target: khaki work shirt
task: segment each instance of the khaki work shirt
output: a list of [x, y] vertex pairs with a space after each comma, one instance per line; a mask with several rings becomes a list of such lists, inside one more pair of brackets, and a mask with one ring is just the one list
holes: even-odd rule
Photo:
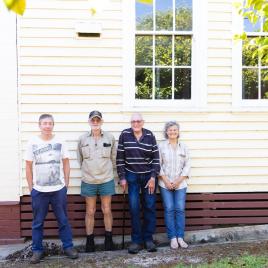
[[94, 138], [90, 132], [86, 133], [80, 137], [79, 137], [77, 153], [78, 160], [80, 164], [82, 175], [82, 181], [92, 184], [99, 184], [107, 182], [114, 179], [113, 169], [113, 165], [115, 165], [116, 153], [116, 144], [115, 139], [113, 135], [107, 132], [101, 131], [101, 137], [95, 142]]

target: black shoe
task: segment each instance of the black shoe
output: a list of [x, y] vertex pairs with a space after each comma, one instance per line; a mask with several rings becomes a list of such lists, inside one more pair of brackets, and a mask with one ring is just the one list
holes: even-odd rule
[[136, 243], [131, 243], [128, 249], [128, 253], [133, 254], [137, 254], [140, 250], [141, 252], [142, 248], [141, 245], [140, 245]]
[[87, 235], [86, 246], [85, 252], [89, 253], [90, 252], [94, 252], [95, 250], [94, 235], [95, 234], [90, 234], [92, 235]]
[[105, 251], [110, 251], [114, 250], [114, 246], [112, 238], [112, 232], [106, 231], [105, 232], [105, 238], [104, 247]]
[[72, 259], [77, 259], [78, 257], [78, 252], [72, 247], [73, 248], [68, 248], [64, 250], [65, 255], [69, 258]]
[[146, 248], [148, 252], [156, 252], [157, 250], [155, 243], [152, 241], [145, 241], [145, 248]]
[[44, 258], [44, 256], [43, 252], [33, 252], [33, 254], [30, 260], [31, 265], [32, 264], [36, 264], [41, 262], [39, 261]]

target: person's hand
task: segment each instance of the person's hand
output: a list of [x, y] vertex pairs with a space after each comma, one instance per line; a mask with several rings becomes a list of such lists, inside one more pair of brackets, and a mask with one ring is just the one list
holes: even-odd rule
[[127, 187], [127, 183], [126, 179], [122, 179], [121, 181], [120, 179], [120, 184], [122, 188], [124, 194], [126, 191]]
[[151, 177], [147, 183], [145, 187], [145, 188], [149, 188], [148, 189], [149, 194], [153, 194], [155, 190], [155, 178], [153, 177]]
[[165, 187], [169, 190], [173, 190], [173, 183], [171, 182], [167, 179], [168, 180], [164, 180]]
[[33, 185], [31, 184], [29, 184], [28, 187], [30, 194], [32, 190], [33, 189]]
[[176, 178], [172, 184], [173, 188], [173, 190], [176, 190], [180, 185], [183, 179], [182, 177], [177, 177], [179, 178]]

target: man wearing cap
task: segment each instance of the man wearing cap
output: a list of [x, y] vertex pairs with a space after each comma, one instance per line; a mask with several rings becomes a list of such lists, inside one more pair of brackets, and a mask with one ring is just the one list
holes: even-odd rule
[[97, 195], [100, 195], [102, 211], [104, 215], [105, 235], [105, 250], [113, 250], [112, 231], [112, 227], [113, 219], [111, 209], [111, 199], [115, 192], [115, 188], [113, 170], [113, 164], [115, 164], [116, 152], [116, 148], [115, 139], [112, 134], [102, 131], [101, 127], [103, 123], [102, 114], [98, 111], [90, 111], [88, 122], [91, 130], [80, 137], [78, 143], [77, 155], [81, 168], [82, 175], [81, 190], [81, 195], [85, 197], [86, 205], [86, 212], [85, 221], [87, 238], [86, 241], [86, 252], [95, 252], [94, 236], [93, 232], [94, 226], [94, 216], [96, 209], [96, 203]]
[[[123, 130], [119, 138], [117, 153], [117, 170], [124, 193], [128, 185], [128, 195], [131, 218], [131, 225], [132, 229], [131, 236], [131, 243], [128, 249], [129, 253], [134, 254], [138, 253], [142, 248], [143, 243], [148, 252], [152, 252], [156, 251], [156, 247], [153, 241], [153, 235], [155, 231], [156, 223], [156, 215], [155, 206], [156, 198], [155, 189], [157, 176], [160, 170], [159, 153], [155, 137], [152, 132], [144, 128], [143, 129], [144, 121], [142, 115], [138, 113], [136, 113], [131, 116], [131, 128]], [[143, 224], [141, 224], [140, 215], [140, 191], [142, 195], [141, 200], [143, 215]]]

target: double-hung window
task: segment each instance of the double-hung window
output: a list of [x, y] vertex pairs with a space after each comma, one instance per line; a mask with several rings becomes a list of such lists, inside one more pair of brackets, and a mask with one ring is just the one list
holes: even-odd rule
[[207, 17], [203, 14], [205, 5], [201, 7], [200, 0], [152, 0], [150, 5], [137, 0], [132, 8], [133, 16], [130, 11], [127, 16], [126, 21], [132, 25], [125, 33], [126, 36], [133, 35], [125, 48], [126, 52], [125, 57], [125, 71], [124, 73], [127, 77], [125, 85], [128, 89], [124, 88], [125, 100], [131, 104], [138, 105], [190, 106], [194, 106], [197, 100], [205, 99], [199, 96], [205, 94], [202, 90], [206, 79], [205, 75], [206, 65], [206, 59], [202, 58], [206, 55], [205, 50], [204, 42], [207, 38], [204, 34]]
[[241, 41], [241, 45], [235, 44], [233, 51], [234, 51], [233, 55], [234, 63], [233, 67], [234, 69], [233, 77], [234, 85], [234, 105], [242, 107], [264, 107], [268, 108], [268, 64], [257, 51], [257, 47], [254, 41], [255, 38], [268, 37], [268, 32], [264, 32], [264, 19], [261, 18], [256, 24], [252, 24], [248, 19], [239, 17], [240, 21], [236, 30], [240, 33], [242, 29], [247, 35], [247, 40]]
[[257, 47], [248, 46], [248, 43], [253, 42], [254, 38], [268, 36], [268, 32], [263, 32], [263, 20], [258, 21], [254, 26], [247, 20], [249, 19], [244, 19], [244, 29], [248, 36], [248, 40], [243, 42], [242, 59], [242, 99], [268, 99], [268, 80], [267, 82], [268, 74], [268, 63], [263, 60], [258, 53], [254, 53]]

